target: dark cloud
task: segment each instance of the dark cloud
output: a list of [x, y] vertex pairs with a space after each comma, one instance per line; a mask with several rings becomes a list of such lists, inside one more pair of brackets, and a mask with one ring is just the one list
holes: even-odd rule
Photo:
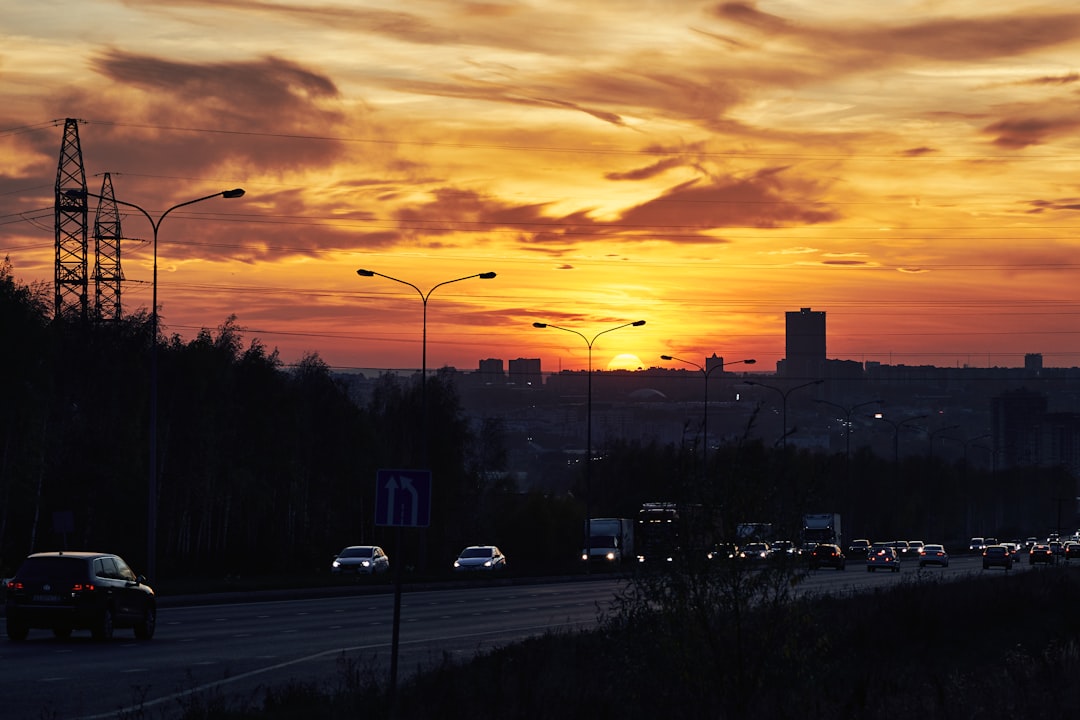
[[660, 175], [668, 170], [683, 166], [685, 163], [678, 158], [669, 158], [658, 161], [647, 166], [623, 172], [611, 172], [604, 175], [606, 179], [619, 181], [622, 180], [638, 180], [649, 179]]
[[[1042, 48], [1074, 42], [1080, 30], [1080, 12], [1055, 13], [1001, 14], [965, 18], [939, 17], [899, 24], [884, 16], [882, 21], [860, 21], [841, 26], [833, 24], [796, 23], [758, 9], [754, 3], [720, 3], [712, 10], [715, 17], [737, 24], [764, 37], [783, 37], [801, 42], [824, 58], [831, 58], [837, 67], [847, 66], [847, 72], [860, 72], [889, 61], [890, 57], [902, 56], [940, 61], [969, 61], [1020, 55]], [[850, 66], [851, 53], [865, 55], [867, 61], [864, 65]]]
[[[676, 187], [659, 197], [640, 205], [624, 214], [620, 221], [629, 225], [677, 235], [679, 240], [693, 239], [696, 233], [722, 227], [743, 227], [774, 228], [794, 223], [815, 224], [835, 220], [839, 217], [834, 211], [821, 209], [812, 198], [821, 191], [812, 181], [785, 178], [785, 168], [767, 168], [744, 179], [724, 178], [688, 182]], [[698, 240], [716, 242], [712, 236], [699, 235]]]
[[1033, 145], [1041, 144], [1056, 136], [1073, 134], [1080, 125], [1080, 120], [1073, 116], [1063, 117], [1015, 117], [998, 121], [983, 128], [983, 133], [993, 136], [992, 142], [997, 146], [1008, 149], [1020, 149]]

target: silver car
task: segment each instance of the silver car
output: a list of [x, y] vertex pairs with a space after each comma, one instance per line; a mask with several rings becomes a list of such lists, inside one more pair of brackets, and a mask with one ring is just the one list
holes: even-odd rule
[[349, 546], [340, 551], [331, 563], [331, 574], [360, 574], [374, 575], [384, 573], [389, 570], [389, 557], [380, 546], [359, 545], [357, 546]]
[[506, 557], [496, 546], [490, 545], [467, 546], [454, 562], [453, 567], [454, 571], [497, 571], [506, 569]]

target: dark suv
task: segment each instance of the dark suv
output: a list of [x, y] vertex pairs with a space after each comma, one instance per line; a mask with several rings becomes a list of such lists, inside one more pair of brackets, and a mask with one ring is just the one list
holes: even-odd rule
[[1013, 554], [1008, 547], [1002, 544], [993, 544], [986, 547], [983, 552], [983, 570], [993, 567], [1002, 567], [1007, 571], [1012, 568], [1015, 559]]
[[7, 583], [6, 628], [8, 637], [15, 642], [25, 640], [31, 628], [50, 629], [56, 637], [66, 638], [75, 630], [89, 630], [94, 639], [106, 640], [112, 637], [114, 628], [133, 628], [136, 639], [151, 639], [156, 628], [156, 597], [142, 576], [137, 577], [127, 564], [118, 556], [106, 553], [61, 551], [38, 553], [28, 556]]
[[811, 571], [823, 566], [831, 567], [840, 570], [846, 570], [846, 558], [839, 546], [832, 544], [818, 544], [811, 553], [809, 564]]

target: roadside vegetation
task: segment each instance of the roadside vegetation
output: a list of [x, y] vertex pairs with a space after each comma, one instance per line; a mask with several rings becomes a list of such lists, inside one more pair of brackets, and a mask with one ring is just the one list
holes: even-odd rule
[[379, 674], [343, 657], [338, 677], [322, 686], [302, 682], [271, 689], [244, 704], [215, 695], [191, 696], [184, 701], [183, 720], [336, 720], [340, 718], [548, 719], [553, 717], [626, 720], [779, 718], [834, 720], [838, 718], [948, 720], [1070, 717], [1080, 710], [1080, 613], [1080, 572], [1064, 567], [946, 582], [921, 571], [890, 591], [842, 597], [804, 597], [790, 592], [799, 574], [781, 569], [754, 573], [727, 567], [709, 577], [638, 577], [597, 631], [550, 634], [479, 655], [467, 662], [443, 661], [401, 682], [395, 712]]

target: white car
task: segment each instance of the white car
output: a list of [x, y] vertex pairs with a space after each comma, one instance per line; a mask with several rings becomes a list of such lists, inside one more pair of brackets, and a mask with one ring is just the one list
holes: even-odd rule
[[373, 575], [384, 573], [389, 570], [389, 557], [380, 546], [359, 545], [357, 546], [349, 546], [340, 551], [331, 563], [331, 573], [336, 574], [354, 573], [358, 575], [364, 574]]
[[497, 571], [506, 569], [506, 557], [496, 546], [490, 545], [467, 546], [454, 562], [453, 567], [454, 571]]

